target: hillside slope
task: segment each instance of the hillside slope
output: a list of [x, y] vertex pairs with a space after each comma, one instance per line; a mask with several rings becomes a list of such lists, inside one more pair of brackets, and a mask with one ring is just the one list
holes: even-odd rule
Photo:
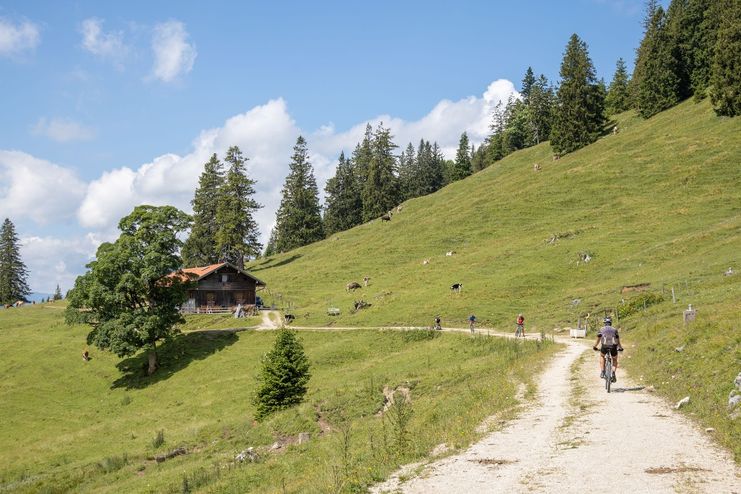
[[[727, 288], [731, 279], [721, 276], [725, 268], [737, 266], [741, 223], [741, 120], [716, 118], [707, 102], [688, 102], [644, 122], [628, 113], [619, 118], [620, 134], [607, 136], [586, 148], [553, 162], [548, 143], [515, 153], [468, 179], [453, 184], [432, 195], [408, 201], [390, 223], [373, 221], [304, 248], [252, 263], [248, 269], [268, 282], [267, 300], [281, 306], [291, 305], [299, 323], [378, 324], [430, 324], [434, 314], [441, 313], [444, 323], [463, 323], [470, 312], [498, 327], [509, 327], [518, 312], [524, 312], [531, 327], [550, 328], [553, 324], [574, 323], [577, 312], [618, 304], [621, 286], [642, 283], [679, 289], [717, 290], [717, 299], [730, 298]], [[371, 286], [347, 294], [345, 284], [359, 280], [370, 275]], [[362, 298], [373, 306], [351, 316], [352, 301]], [[327, 306], [341, 307], [343, 314], [334, 320], [326, 315]], [[452, 294], [448, 287], [460, 281], [464, 286], [461, 294]], [[590, 263], [578, 262], [581, 253], [589, 253]], [[555, 235], [560, 238], [553, 245], [545, 242]], [[542, 171], [534, 172], [533, 163], [540, 163]]]
[[[603, 309], [631, 304], [639, 309], [619, 322], [628, 351], [623, 364], [638, 381], [651, 386], [672, 402], [691, 395], [691, 402], [683, 411], [717, 430], [716, 438], [734, 451], [737, 461], [741, 459], [741, 421], [729, 414], [727, 403], [741, 366], [741, 332], [737, 327], [741, 301], [741, 120], [715, 117], [708, 102], [689, 101], [645, 121], [630, 113], [618, 116], [619, 133], [554, 162], [547, 143], [511, 155], [487, 169], [429, 196], [408, 201], [390, 223], [372, 222], [301, 249], [253, 263], [248, 268], [268, 283], [267, 301], [286, 306], [297, 316], [296, 325], [430, 325], [435, 314], [441, 314], [444, 326], [462, 326], [471, 312], [485, 325], [512, 331], [516, 314], [523, 311], [529, 332], [576, 325], [579, 316], [591, 313], [590, 325], [600, 323]], [[370, 275], [371, 285], [347, 294], [345, 283], [360, 280]], [[682, 313], [690, 303], [698, 310], [697, 322], [684, 325]], [[351, 314], [352, 302], [363, 298], [371, 307]], [[643, 292], [623, 292], [623, 286], [646, 284]], [[340, 307], [343, 315], [329, 318], [325, 311], [330, 306]], [[655, 296], [661, 303], [643, 306], [640, 297]], [[464, 283], [461, 294], [450, 293], [451, 283]]]

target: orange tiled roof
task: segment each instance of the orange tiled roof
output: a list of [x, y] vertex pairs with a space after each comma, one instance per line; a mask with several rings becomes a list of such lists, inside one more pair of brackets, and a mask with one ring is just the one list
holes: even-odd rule
[[[200, 280], [202, 278], [228, 264], [225, 262], [205, 266], [188, 268], [181, 269], [166, 276], [166, 278], [178, 278], [183, 282]], [[239, 269], [237, 270], [252, 278], [257, 282], [258, 286], [265, 286], [265, 283], [247, 272]]]

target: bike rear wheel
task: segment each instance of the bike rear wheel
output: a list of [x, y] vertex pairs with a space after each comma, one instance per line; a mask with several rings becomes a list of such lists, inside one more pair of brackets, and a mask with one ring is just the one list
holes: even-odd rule
[[611, 389], [612, 375], [612, 360], [607, 357], [605, 365], [605, 385], [607, 393], [610, 393]]

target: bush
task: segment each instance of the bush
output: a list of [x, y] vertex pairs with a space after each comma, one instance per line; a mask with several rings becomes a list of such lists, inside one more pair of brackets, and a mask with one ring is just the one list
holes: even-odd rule
[[155, 450], [156, 449], [163, 445], [165, 441], [164, 436], [164, 432], [163, 430], [159, 430], [156, 435], [154, 439], [152, 441], [152, 446]]
[[310, 376], [308, 359], [305, 354], [302, 344], [294, 331], [289, 329], [280, 329], [278, 333], [273, 349], [262, 358], [262, 368], [258, 377], [258, 387], [254, 401], [256, 408], [256, 419], [260, 420], [275, 411], [288, 408], [301, 402], [307, 390], [307, 386]]
[[620, 319], [622, 319], [647, 308], [652, 305], [660, 303], [664, 301], [664, 297], [660, 294], [648, 293], [644, 293], [619, 306], [618, 307], [617, 312]]
[[441, 333], [438, 331], [430, 329], [417, 329], [415, 330], [410, 330], [402, 332], [402, 337], [405, 342], [411, 342], [431, 340], [439, 337]]
[[121, 455], [123, 456], [117, 457], [118, 456], [104, 458], [101, 462], [98, 463], [98, 466], [101, 471], [105, 473], [110, 473], [119, 470], [128, 464], [128, 459], [126, 454]]

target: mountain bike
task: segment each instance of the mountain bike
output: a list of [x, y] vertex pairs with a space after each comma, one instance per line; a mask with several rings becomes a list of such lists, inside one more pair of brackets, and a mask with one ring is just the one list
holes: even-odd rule
[[[605, 365], [604, 372], [605, 386], [607, 393], [611, 393], [611, 385], [613, 382], [614, 372], [613, 365], [613, 357], [610, 351], [608, 351], [604, 354], [605, 356]], [[622, 352], [622, 348], [617, 350]]]

